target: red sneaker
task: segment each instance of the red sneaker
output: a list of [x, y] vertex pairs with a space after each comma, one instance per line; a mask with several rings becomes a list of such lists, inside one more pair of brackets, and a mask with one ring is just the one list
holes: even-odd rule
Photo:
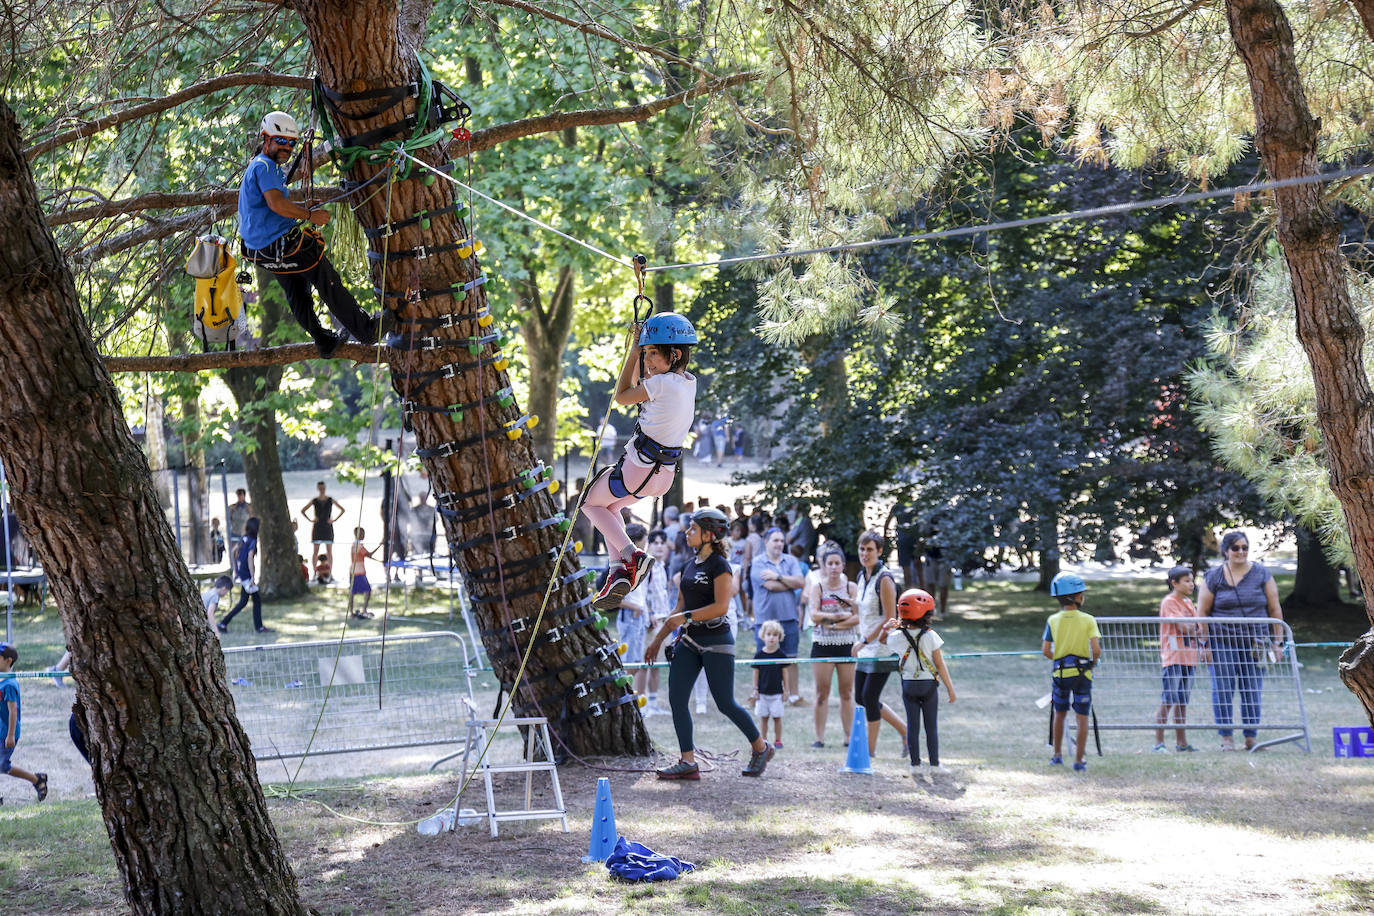
[[592, 605], [599, 610], [606, 611], [619, 609], [622, 600], [632, 589], [632, 573], [628, 565], [615, 565], [610, 568], [604, 584], [595, 597]]
[[636, 587], [643, 581], [650, 571], [655, 561], [653, 557], [640, 550], [635, 550], [633, 555], [626, 565], [632, 571], [631, 585], [632, 589]]

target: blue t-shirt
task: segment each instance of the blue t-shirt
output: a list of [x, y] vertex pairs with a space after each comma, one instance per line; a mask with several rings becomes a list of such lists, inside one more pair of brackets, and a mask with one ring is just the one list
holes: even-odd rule
[[798, 604], [797, 593], [792, 590], [771, 591], [766, 588], [761, 573], [769, 568], [782, 576], [802, 576], [799, 562], [789, 554], [784, 553], [776, 564], [765, 555], [756, 556], [751, 565], [750, 572], [755, 623], [760, 624], [769, 620], [782, 622], [798, 620]]
[[249, 555], [256, 550], [258, 541], [257, 537], [245, 536], [240, 542], [234, 570], [236, 578], [243, 582], [251, 581], [253, 578]]
[[0, 746], [3, 746], [4, 738], [8, 735], [9, 721], [9, 703], [13, 702], [16, 707], [16, 716], [14, 737], [17, 743], [20, 737], [21, 719], [19, 713], [21, 708], [20, 703], [20, 695], [16, 678], [8, 673], [0, 676]]
[[286, 195], [287, 191], [281, 166], [263, 154], [258, 154], [249, 163], [241, 185], [238, 203], [239, 230], [246, 247], [250, 249], [261, 249], [282, 237], [296, 224], [296, 220], [281, 215], [270, 209], [265, 198], [265, 191], [275, 189]]

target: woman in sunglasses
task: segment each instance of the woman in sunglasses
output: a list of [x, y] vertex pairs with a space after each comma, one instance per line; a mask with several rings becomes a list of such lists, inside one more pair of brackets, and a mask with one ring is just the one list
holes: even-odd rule
[[[1276, 585], [1269, 571], [1261, 564], [1250, 559], [1248, 537], [1241, 531], [1231, 531], [1224, 534], [1221, 544], [1223, 562], [1205, 573], [1199, 595], [1197, 614], [1217, 621], [1207, 624], [1203, 645], [1210, 654], [1213, 710], [1223, 751], [1235, 751], [1232, 726], [1235, 692], [1240, 693], [1240, 714], [1246, 751], [1256, 747], [1257, 727], [1261, 718], [1261, 696], [1265, 656], [1275, 660], [1282, 650], [1284, 639], [1282, 625], [1241, 622], [1237, 619], [1270, 619], [1281, 622], [1283, 618]], [[1223, 619], [1238, 620], [1234, 623], [1221, 623]]]
[[379, 334], [378, 322], [359, 306], [325, 255], [322, 236], [315, 227], [326, 225], [331, 217], [316, 198], [294, 203], [288, 197], [283, 166], [289, 161], [300, 141], [300, 129], [295, 119], [285, 112], [275, 111], [265, 116], [260, 124], [260, 146], [245, 171], [239, 194], [238, 217], [245, 258], [276, 276], [297, 322], [309, 333], [322, 357], [330, 358], [347, 336], [337, 336], [321, 324], [315, 312], [312, 289], [316, 290], [330, 313], [361, 343], [374, 344]]

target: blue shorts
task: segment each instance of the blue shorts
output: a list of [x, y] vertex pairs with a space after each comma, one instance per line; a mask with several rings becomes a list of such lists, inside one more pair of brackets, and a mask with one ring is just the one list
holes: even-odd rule
[[[780, 649], [785, 657], [796, 658], [799, 650], [800, 631], [798, 621], [792, 620], [779, 622], [783, 629], [783, 638], [780, 645]], [[757, 651], [763, 651], [763, 642], [759, 635], [759, 628], [762, 624], [755, 624], [754, 629]]]
[[356, 595], [369, 594], [372, 590], [370, 583], [365, 573], [363, 574], [356, 574], [352, 577], [351, 594]]
[[1067, 712], [1071, 707], [1076, 714], [1088, 715], [1091, 705], [1091, 680], [1085, 677], [1071, 678], [1052, 678], [1052, 707], [1057, 712]]
[[1162, 691], [1161, 704], [1167, 706], [1174, 705], [1185, 706], [1189, 703], [1191, 682], [1196, 667], [1189, 665], [1175, 664], [1162, 667]]
[[12, 768], [11, 759], [13, 749], [4, 746], [4, 741], [0, 739], [0, 774], [9, 774]]

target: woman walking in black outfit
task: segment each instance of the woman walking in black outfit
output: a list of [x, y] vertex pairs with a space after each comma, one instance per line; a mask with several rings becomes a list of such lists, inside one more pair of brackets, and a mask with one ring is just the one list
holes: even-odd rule
[[737, 726], [751, 744], [751, 758], [741, 775], [760, 777], [775, 750], [761, 736], [751, 716], [734, 699], [734, 670], [735, 636], [726, 618], [733, 590], [733, 577], [724, 551], [728, 522], [724, 514], [712, 508], [695, 512], [687, 532], [687, 542], [696, 555], [682, 570], [680, 592], [675, 609], [646, 650], [646, 658], [655, 657], [666, 635], [678, 627], [683, 627], [673, 649], [669, 672], [669, 698], [681, 756], [680, 762], [657, 772], [660, 779], [698, 780], [701, 774], [695, 758], [690, 701], [693, 684], [703, 668], [717, 708]]

